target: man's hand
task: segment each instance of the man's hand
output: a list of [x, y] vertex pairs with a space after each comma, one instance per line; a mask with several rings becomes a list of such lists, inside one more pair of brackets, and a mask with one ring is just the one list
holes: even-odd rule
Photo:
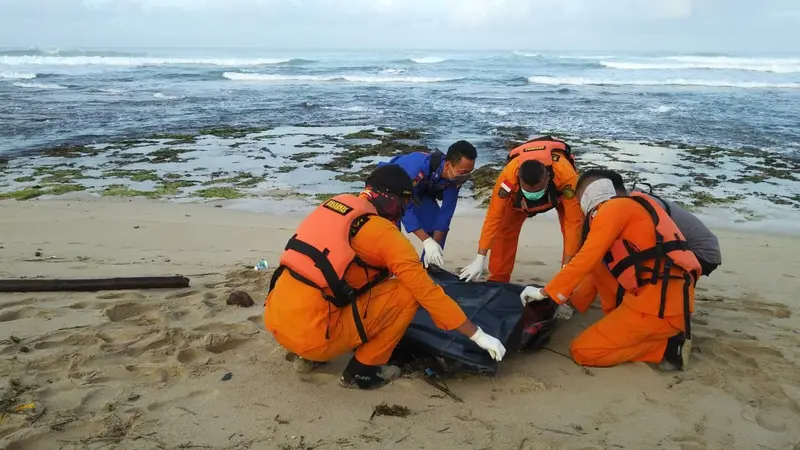
[[520, 296], [523, 306], [532, 301], [540, 301], [548, 298], [547, 294], [542, 289], [531, 286], [525, 287]]
[[499, 340], [487, 334], [479, 327], [477, 327], [477, 331], [469, 338], [480, 347], [488, 352], [492, 358], [498, 362], [502, 360], [506, 352], [505, 348]]
[[478, 278], [483, 274], [485, 267], [486, 256], [484, 255], [478, 254], [473, 262], [467, 266], [463, 268], [461, 272], [459, 277], [461, 280], [470, 281], [476, 280]]
[[431, 264], [436, 266], [443, 267], [443, 251], [439, 243], [429, 236], [427, 239], [423, 241], [424, 253], [423, 263], [426, 268], [430, 266]]
[[572, 316], [575, 310], [570, 306], [565, 303], [558, 306], [554, 314], [554, 317], [560, 320], [569, 320]]

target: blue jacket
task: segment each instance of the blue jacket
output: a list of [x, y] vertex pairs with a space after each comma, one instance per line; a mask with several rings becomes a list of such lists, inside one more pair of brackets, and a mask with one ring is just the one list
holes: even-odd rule
[[[408, 208], [401, 221], [407, 232], [412, 232], [422, 228], [425, 232], [438, 231], [445, 231], [449, 230], [451, 220], [456, 208], [460, 187], [449, 180], [441, 178], [444, 165], [444, 158], [438, 168], [432, 174], [430, 168], [430, 154], [418, 152], [397, 156], [386, 162], [382, 162], [377, 165], [397, 164], [403, 168], [413, 180], [415, 193], [420, 199], [421, 203], [434, 203], [425, 207], [416, 207], [412, 204]], [[442, 202], [440, 208], [435, 197], [428, 192], [427, 185], [430, 181], [434, 187], [442, 189]], [[435, 211], [435, 217], [426, 217], [422, 215], [434, 215], [430, 212]], [[434, 204], [436, 208], [431, 208]]]

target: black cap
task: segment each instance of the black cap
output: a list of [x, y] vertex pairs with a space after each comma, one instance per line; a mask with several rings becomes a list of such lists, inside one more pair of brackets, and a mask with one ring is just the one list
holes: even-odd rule
[[405, 197], [409, 197], [415, 203], [420, 202], [414, 193], [414, 188], [413, 181], [403, 168], [396, 164], [387, 164], [378, 167], [370, 174], [366, 180], [366, 185], [378, 192], [383, 192]]

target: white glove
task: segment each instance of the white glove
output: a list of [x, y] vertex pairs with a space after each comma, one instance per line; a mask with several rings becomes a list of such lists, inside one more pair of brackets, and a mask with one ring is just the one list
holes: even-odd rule
[[569, 320], [572, 316], [575, 310], [570, 306], [565, 303], [558, 306], [554, 314], [554, 317], [560, 320]]
[[425, 268], [432, 264], [436, 266], [443, 267], [443, 251], [441, 247], [438, 242], [431, 237], [429, 237], [423, 241], [424, 250], [424, 254], [423, 263]]
[[502, 360], [506, 352], [505, 348], [499, 340], [487, 334], [479, 327], [478, 328], [474, 335], [469, 338], [480, 347], [488, 352], [492, 358], [498, 362]]
[[523, 306], [527, 305], [531, 301], [539, 301], [544, 300], [547, 296], [542, 289], [537, 288], [532, 286], [525, 287], [520, 296]]
[[462, 280], [471, 281], [475, 280], [482, 275], [485, 269], [485, 264], [486, 256], [478, 254], [473, 262], [468, 265], [462, 269], [461, 273], [459, 278]]

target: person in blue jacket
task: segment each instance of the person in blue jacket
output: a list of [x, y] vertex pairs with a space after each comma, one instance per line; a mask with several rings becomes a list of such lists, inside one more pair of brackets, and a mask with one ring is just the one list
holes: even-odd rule
[[472, 144], [464, 140], [460, 140], [451, 145], [444, 156], [440, 151], [426, 152], [415, 152], [394, 157], [389, 161], [377, 165], [396, 164], [402, 167], [413, 180], [415, 193], [419, 200], [418, 204], [411, 204], [400, 221], [406, 231], [418, 237], [424, 243], [421, 258], [426, 268], [430, 265], [443, 266], [443, 250], [448, 230], [456, 207], [461, 186], [469, 179], [470, 174], [474, 169], [478, 151]]

